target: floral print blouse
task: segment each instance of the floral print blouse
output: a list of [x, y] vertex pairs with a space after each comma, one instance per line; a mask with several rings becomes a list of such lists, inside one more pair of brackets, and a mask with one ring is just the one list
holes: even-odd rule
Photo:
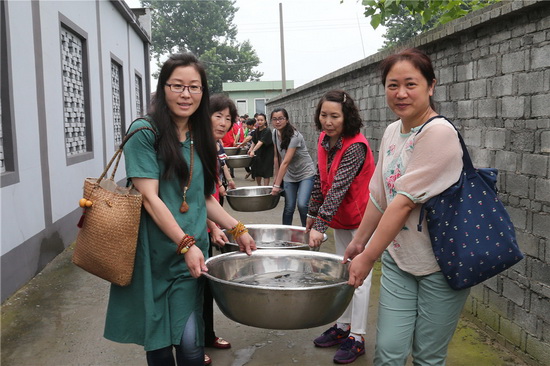
[[377, 165], [369, 186], [371, 200], [380, 211], [384, 211], [396, 195], [402, 194], [418, 205], [412, 212], [400, 232], [388, 247], [389, 252], [401, 270], [418, 276], [427, 275], [440, 270], [432, 251], [426, 222], [421, 233], [417, 229], [419, 218], [423, 203], [445, 190], [458, 180], [462, 169], [462, 150], [456, 132], [451, 124], [441, 117], [435, 117], [418, 135], [417, 132], [422, 126], [415, 127], [407, 134], [402, 133], [402, 122], [398, 120], [387, 127], [381, 142]]

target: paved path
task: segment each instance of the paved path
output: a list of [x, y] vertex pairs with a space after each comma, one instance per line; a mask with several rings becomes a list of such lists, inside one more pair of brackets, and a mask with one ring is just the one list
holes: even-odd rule
[[[146, 366], [144, 354], [141, 346], [114, 343], [102, 338], [109, 284], [74, 266], [71, 262], [72, 248], [68, 248], [53, 261], [38, 275], [24, 287], [2, 304], [1, 331], [1, 366], [66, 366], [80, 365], [117, 366]], [[228, 350], [207, 349], [207, 353], [212, 357], [214, 366], [331, 365], [336, 348], [320, 349], [313, 346], [312, 340], [328, 327], [287, 331], [263, 329], [242, 325], [228, 319], [216, 309], [216, 333], [232, 342], [232, 348]], [[466, 321], [461, 321], [450, 348], [448, 366], [525, 365], [519, 359], [488, 340]], [[372, 365], [374, 346], [379, 270], [373, 278], [366, 355], [355, 361], [353, 365]], [[245, 223], [280, 223], [284, 201], [282, 199], [277, 208], [269, 211], [251, 213], [233, 212], [227, 203], [225, 208]], [[238, 186], [253, 185], [252, 180], [244, 181], [244, 169], [236, 169], [236, 181]], [[330, 234], [329, 240], [323, 244], [322, 251], [334, 252], [334, 244]], [[296, 213], [294, 224], [300, 224]]]

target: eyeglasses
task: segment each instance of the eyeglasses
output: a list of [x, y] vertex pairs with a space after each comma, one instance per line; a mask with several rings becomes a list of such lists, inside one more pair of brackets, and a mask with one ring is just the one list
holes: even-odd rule
[[164, 84], [169, 87], [172, 92], [177, 93], [183, 93], [186, 89], [192, 94], [198, 94], [202, 93], [202, 91], [203, 87], [198, 85], [192, 85], [172, 84]]
[[286, 119], [285, 117], [275, 117], [270, 120], [274, 122], [275, 122], [287, 120]]

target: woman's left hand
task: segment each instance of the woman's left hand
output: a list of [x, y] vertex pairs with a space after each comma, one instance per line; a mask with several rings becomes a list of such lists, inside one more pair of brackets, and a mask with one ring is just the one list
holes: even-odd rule
[[311, 229], [309, 233], [309, 244], [310, 248], [315, 248], [320, 247], [323, 241], [324, 237], [323, 233], [321, 233], [314, 229]]
[[229, 180], [231, 181], [228, 181], [228, 188], [231, 189], [236, 189], [236, 185], [234, 181], [233, 180]]
[[209, 270], [205, 264], [204, 256], [202, 252], [196, 245], [192, 245], [189, 249], [184, 255], [184, 258], [189, 270], [191, 275], [195, 278], [198, 278], [202, 272], [206, 272]]
[[239, 245], [239, 247], [240, 251], [245, 252], [248, 254], [246, 255], [251, 255], [253, 250], [257, 249], [254, 239], [247, 233], [243, 233], [245, 234], [240, 235], [236, 240]]

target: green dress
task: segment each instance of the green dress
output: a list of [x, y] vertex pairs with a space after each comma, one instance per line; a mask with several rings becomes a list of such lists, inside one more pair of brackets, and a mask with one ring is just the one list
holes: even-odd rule
[[[180, 344], [184, 327], [193, 311], [198, 325], [197, 345], [203, 345], [202, 307], [203, 295], [203, 278], [196, 279], [191, 276], [183, 257], [176, 254], [177, 245], [162, 232], [144, 208], [142, 208], [134, 271], [131, 284], [126, 287], [111, 285], [104, 335], [107, 339], [117, 342], [139, 344], [144, 346], [145, 351], [149, 351]], [[161, 179], [165, 164], [157, 157], [155, 149], [155, 136], [152, 131], [142, 130], [129, 139], [124, 148], [127, 177], [153, 178], [159, 180], [159, 196], [167, 206], [184, 232], [195, 237], [196, 243], [207, 259], [208, 241], [206, 222], [207, 217], [205, 201], [203, 167], [197, 152], [195, 150], [192, 180], [187, 194], [188, 212], [180, 213], [179, 209], [182, 202], [182, 191], [180, 183], [175, 179], [167, 180]], [[190, 141], [189, 136], [181, 146], [186, 163], [190, 161]], [[151, 127], [149, 121], [139, 120], [132, 124], [130, 131], [144, 126]]]

